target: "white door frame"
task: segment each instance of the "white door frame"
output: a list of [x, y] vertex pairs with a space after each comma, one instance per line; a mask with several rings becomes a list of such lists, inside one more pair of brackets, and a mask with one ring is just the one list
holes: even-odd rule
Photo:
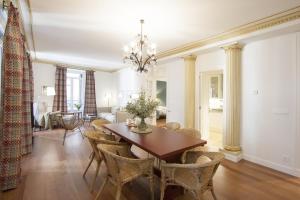
[[[199, 90], [199, 96], [197, 104], [199, 105], [198, 122], [199, 129], [201, 133], [201, 137], [206, 140], [209, 138], [209, 132], [208, 111], [209, 91], [209, 86], [210, 84], [209, 79], [211, 76], [223, 74], [224, 76], [224, 71], [222, 70], [211, 70], [213, 71], [208, 71], [200, 72], [199, 75], [199, 84], [198, 82]], [[224, 79], [223, 77], [223, 99], [224, 97]], [[223, 122], [225, 119], [225, 114], [223, 110]]]

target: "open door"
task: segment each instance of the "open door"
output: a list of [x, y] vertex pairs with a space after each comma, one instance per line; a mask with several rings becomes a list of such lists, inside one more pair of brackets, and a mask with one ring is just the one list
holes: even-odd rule
[[162, 80], [157, 80], [156, 83], [156, 99], [159, 100], [159, 105], [156, 111], [156, 125], [160, 127], [164, 126], [166, 123], [167, 113], [167, 109], [166, 105], [167, 101], [167, 82]]
[[223, 129], [223, 71], [213, 71], [211, 72], [205, 72], [200, 75], [200, 110], [200, 117], [199, 115], [200, 123], [200, 127], [201, 133], [203, 138], [207, 140], [209, 145], [217, 147], [222, 147]]

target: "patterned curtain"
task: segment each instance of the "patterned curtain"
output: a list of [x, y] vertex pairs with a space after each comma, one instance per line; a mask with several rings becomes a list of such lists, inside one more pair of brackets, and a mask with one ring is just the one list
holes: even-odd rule
[[11, 3], [8, 12], [8, 19], [3, 41], [3, 54], [2, 69], [1, 73], [2, 77], [2, 92], [1, 105], [2, 109], [0, 115], [1, 122], [0, 133], [0, 190], [6, 190], [16, 188], [19, 178], [21, 170], [21, 159], [22, 155], [31, 152], [32, 134], [30, 112], [30, 101], [31, 95], [30, 91], [29, 64], [25, 52], [25, 42], [21, 32], [19, 21], [19, 17], [16, 7], [15, 9]]
[[86, 114], [93, 115], [97, 115], [96, 97], [95, 90], [95, 84], [94, 71], [87, 70], [86, 72], [86, 76], [85, 93], [84, 111], [85, 116]]
[[23, 94], [22, 99], [22, 117], [23, 115], [22, 125], [23, 129], [21, 133], [22, 135], [21, 139], [22, 155], [26, 154], [31, 153], [32, 149], [32, 115], [31, 111], [32, 99], [32, 78], [31, 72], [30, 70], [31, 62], [30, 58], [26, 52], [25, 45], [23, 49], [24, 55], [23, 66], [22, 93]]
[[34, 88], [33, 73], [32, 62], [30, 56], [31, 55], [27, 53], [27, 57], [29, 66], [29, 77], [30, 83], [29, 81], [30, 89], [30, 95], [31, 99], [30, 99], [33, 104], [34, 96]]
[[56, 111], [67, 112], [67, 89], [66, 85], [67, 77], [67, 69], [62, 67], [57, 66], [56, 68], [55, 81], [55, 94], [53, 102], [53, 111]]

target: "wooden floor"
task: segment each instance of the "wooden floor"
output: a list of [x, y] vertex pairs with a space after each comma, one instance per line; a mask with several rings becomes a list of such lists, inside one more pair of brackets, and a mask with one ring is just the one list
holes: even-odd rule
[[[0, 200], [74, 200], [87, 200], [94, 199], [96, 192], [90, 193], [89, 188], [95, 168], [94, 165], [88, 173], [86, 179], [82, 179], [82, 174], [85, 168], [88, 163], [88, 159], [91, 149], [86, 139], [83, 141], [79, 133], [72, 134], [66, 138], [65, 146], [61, 145], [63, 133], [62, 131], [55, 131], [53, 137], [48, 134], [36, 137], [34, 141], [34, 149], [33, 153], [23, 159], [22, 168], [22, 177], [21, 182], [18, 188], [4, 193], [0, 193]], [[300, 200], [300, 179], [245, 161], [236, 164], [229, 161], [224, 161], [220, 167], [214, 179], [216, 194], [219, 200]], [[150, 199], [149, 191], [147, 181], [142, 178], [124, 186], [123, 193], [123, 199], [136, 200]], [[101, 196], [103, 200], [109, 200], [114, 199], [115, 189], [112, 185], [108, 185]], [[106, 170], [103, 163], [96, 187], [98, 189], [102, 183]], [[155, 199], [159, 199], [159, 178], [156, 178], [155, 185]], [[170, 190], [165, 199], [172, 199], [177, 195]], [[205, 199], [212, 199], [211, 194], [207, 193]]]
[[156, 120], [156, 124], [158, 127], [162, 127], [166, 125], [166, 119], [165, 118], [163, 119], [158, 119]]

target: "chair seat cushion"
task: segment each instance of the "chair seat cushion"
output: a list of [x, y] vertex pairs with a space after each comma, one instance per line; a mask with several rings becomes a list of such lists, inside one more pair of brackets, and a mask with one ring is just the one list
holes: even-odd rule
[[201, 157], [200, 155], [196, 161], [197, 164], [205, 164], [211, 162], [211, 159], [208, 157], [204, 155], [201, 155]]

